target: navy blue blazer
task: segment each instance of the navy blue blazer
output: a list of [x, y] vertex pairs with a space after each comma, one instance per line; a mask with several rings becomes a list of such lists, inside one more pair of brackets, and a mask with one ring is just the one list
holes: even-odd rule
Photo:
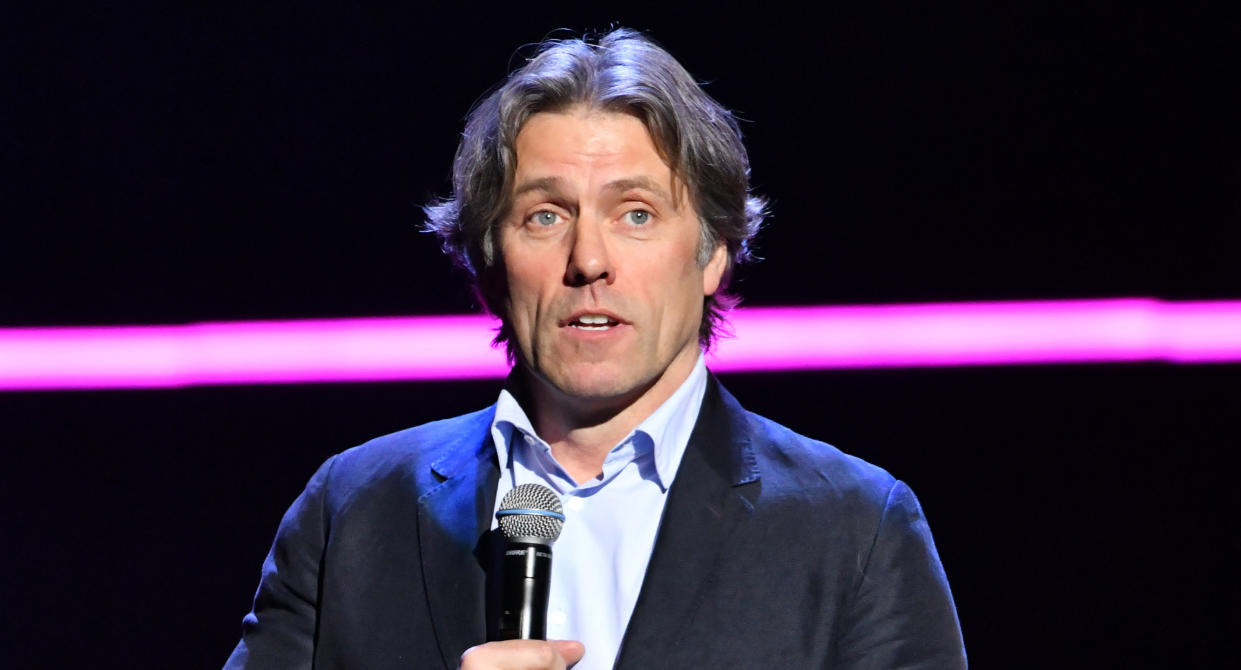
[[[967, 667], [959, 626], [949, 587], [919, 505], [909, 487], [878, 468], [746, 411], [713, 379], [672, 487], [644, 580], [616, 662], [616, 668], [732, 668], [939, 669]], [[243, 620], [243, 637], [225, 668], [456, 668], [461, 652], [486, 640], [493, 536], [489, 531], [499, 469], [489, 433], [494, 408], [384, 436], [327, 460], [283, 518], [264, 568], [252, 612]]]

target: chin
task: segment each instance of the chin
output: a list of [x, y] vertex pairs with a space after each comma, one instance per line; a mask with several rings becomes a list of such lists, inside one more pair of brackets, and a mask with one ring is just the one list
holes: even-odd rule
[[637, 389], [647, 385], [631, 367], [610, 361], [605, 363], [572, 365], [545, 376], [546, 380], [563, 393], [572, 397], [589, 400], [605, 400], [619, 398], [630, 394]]

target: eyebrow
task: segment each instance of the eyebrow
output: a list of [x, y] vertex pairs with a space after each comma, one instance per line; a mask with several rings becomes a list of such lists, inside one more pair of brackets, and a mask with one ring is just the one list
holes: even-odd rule
[[563, 181], [557, 177], [544, 177], [526, 181], [518, 185], [514, 191], [513, 197], [516, 198], [533, 191], [540, 191], [552, 194], [561, 194]]
[[643, 176], [626, 178], [613, 181], [605, 184], [604, 189], [609, 191], [622, 192], [636, 189], [649, 191], [659, 198], [671, 204], [673, 203], [672, 199], [667, 190], [651, 178]]
[[[670, 204], [675, 204], [668, 191], [654, 180], [645, 176], [618, 179], [603, 185], [603, 190], [615, 192], [623, 192], [636, 189], [648, 191]], [[518, 185], [514, 190], [513, 199], [517, 198], [528, 193], [538, 191], [554, 195], [561, 195], [564, 190], [564, 181], [559, 177], [543, 177], [526, 181]]]

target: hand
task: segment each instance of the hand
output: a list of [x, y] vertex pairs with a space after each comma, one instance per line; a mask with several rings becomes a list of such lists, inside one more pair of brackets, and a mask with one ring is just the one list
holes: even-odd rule
[[564, 670], [569, 666], [579, 661], [584, 656], [584, 645], [577, 641], [563, 640], [542, 641], [538, 640], [509, 640], [507, 641], [491, 642], [470, 648], [463, 653], [459, 665], [459, 670]]

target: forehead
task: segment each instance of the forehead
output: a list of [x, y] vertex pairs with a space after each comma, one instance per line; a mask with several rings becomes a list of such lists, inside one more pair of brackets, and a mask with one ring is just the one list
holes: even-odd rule
[[576, 106], [563, 112], [541, 112], [529, 117], [516, 137], [517, 173], [521, 175], [541, 170], [562, 168], [573, 169], [578, 168], [632, 170], [657, 173], [648, 176], [670, 175], [671, 171], [659, 152], [651, 135], [641, 120], [629, 114], [592, 110]]

